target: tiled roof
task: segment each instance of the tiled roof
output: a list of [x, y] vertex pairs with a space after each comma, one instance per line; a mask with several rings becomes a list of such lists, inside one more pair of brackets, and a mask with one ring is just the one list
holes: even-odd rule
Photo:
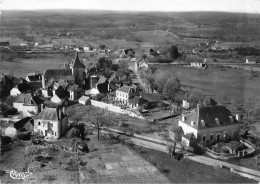
[[[225, 126], [234, 124], [237, 122], [232, 122], [234, 119], [231, 113], [225, 106], [219, 105], [218, 106], [198, 107], [193, 110], [192, 111], [191, 113], [186, 116], [185, 123], [197, 129], [210, 128], [221, 126]], [[201, 122], [203, 122], [200, 120], [203, 120], [205, 125], [203, 128], [203, 126]], [[195, 122], [195, 124], [191, 125], [191, 121]], [[219, 125], [216, 121], [217, 118], [219, 122]], [[232, 119], [230, 119], [230, 116], [232, 116]]]
[[99, 85], [97, 84], [102, 84], [106, 82], [107, 78], [103, 77], [105, 76], [100, 76], [97, 83], [95, 84]]
[[24, 128], [25, 124], [29, 122], [32, 118], [28, 117], [26, 117], [14, 123], [14, 127], [18, 130], [20, 130]]
[[27, 91], [31, 90], [31, 87], [26, 83], [22, 83], [20, 84], [19, 84], [16, 86], [21, 93], [27, 92]]
[[118, 83], [120, 82], [116, 77], [114, 73], [108, 80], [109, 82]]
[[126, 72], [122, 69], [118, 69], [115, 73], [116, 78], [117, 77], [120, 77], [126, 75]]
[[134, 96], [133, 98], [129, 99], [129, 103], [134, 103], [135, 104], [142, 105], [148, 102], [148, 101], [143, 98], [141, 98], [138, 96]]
[[39, 105], [44, 102], [43, 101], [42, 99], [41, 99], [37, 96], [32, 96], [32, 94], [30, 93], [26, 93], [28, 94], [20, 94], [16, 100], [15, 103], [21, 103], [30, 104], [31, 99], [32, 100], [34, 104]]
[[78, 52], [74, 61], [72, 61], [72, 63], [71, 67], [76, 68], [83, 68], [84, 70], [85, 67], [83, 63], [79, 60], [78, 54]]
[[161, 101], [161, 97], [160, 94], [155, 93], [151, 93], [145, 94], [147, 93], [142, 93], [141, 96], [143, 98], [150, 102], [160, 102]]
[[69, 84], [64, 81], [65, 80], [60, 79], [57, 83], [54, 84], [58, 87], [61, 86], [65, 91], [66, 89]]
[[77, 100], [79, 101], [83, 101], [84, 102], [90, 99], [90, 97], [84, 96], [81, 97]]
[[72, 91], [76, 91], [78, 89], [78, 85], [76, 84], [72, 84], [74, 85], [69, 85], [67, 90], [70, 91], [71, 90]]
[[55, 81], [59, 81], [61, 79], [66, 80], [64, 81], [71, 80], [75, 80], [75, 79], [72, 74], [72, 70], [70, 69], [46, 69], [46, 70], [43, 75], [44, 75], [45, 79], [46, 78], [52, 79], [51, 78]]
[[[37, 115], [34, 119], [49, 120], [57, 121], [59, 120], [58, 115], [58, 109], [56, 108], [51, 108], [47, 107]], [[63, 115], [62, 118], [64, 117]]]
[[41, 80], [41, 75], [39, 74], [35, 75], [29, 75], [27, 76], [30, 81], [37, 81]]
[[117, 91], [126, 92], [124, 93], [129, 93], [131, 89], [134, 89], [132, 87], [128, 86], [122, 86], [124, 87], [120, 87]]

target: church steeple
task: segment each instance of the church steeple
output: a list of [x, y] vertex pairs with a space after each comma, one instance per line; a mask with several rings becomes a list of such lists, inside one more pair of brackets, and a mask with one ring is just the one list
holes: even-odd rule
[[85, 68], [84, 64], [80, 61], [78, 56], [78, 52], [76, 52], [76, 57], [74, 61], [72, 61], [71, 68], [83, 68], [84, 69]]

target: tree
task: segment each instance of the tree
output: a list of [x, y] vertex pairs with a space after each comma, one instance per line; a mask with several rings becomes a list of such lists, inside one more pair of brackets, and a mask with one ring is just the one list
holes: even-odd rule
[[104, 44], [100, 44], [99, 47], [99, 49], [104, 50], [106, 46]]
[[112, 61], [109, 59], [104, 57], [100, 57], [102, 58], [99, 58], [97, 65], [96, 64], [97, 70], [98, 72], [102, 72], [107, 68], [111, 68], [112, 64]]
[[246, 118], [248, 122], [249, 122], [253, 121], [256, 113], [256, 109], [257, 109], [255, 105], [255, 102], [251, 102], [244, 104], [244, 107], [243, 107], [245, 110], [246, 114]]
[[116, 122], [117, 120], [114, 115], [110, 114], [108, 114], [105, 110], [101, 109], [102, 110], [94, 110], [96, 111], [91, 110], [89, 114], [89, 119], [94, 126], [98, 133], [98, 141], [100, 138], [100, 132], [104, 127], [111, 126], [114, 122], [114, 124], [118, 124]]
[[119, 64], [119, 68], [125, 70], [129, 68], [129, 60], [122, 60]]
[[173, 101], [176, 94], [180, 88], [180, 80], [177, 78], [173, 78], [173, 77], [169, 79], [168, 79], [164, 87], [163, 92], [164, 96], [168, 98], [171, 102]]
[[177, 46], [174, 45], [170, 45], [172, 46], [170, 47], [168, 52], [167, 55], [169, 58], [173, 59], [177, 59], [179, 55]]

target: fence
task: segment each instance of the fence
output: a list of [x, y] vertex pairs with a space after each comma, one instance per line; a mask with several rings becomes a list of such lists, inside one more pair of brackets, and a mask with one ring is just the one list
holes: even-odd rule
[[113, 112], [129, 115], [129, 116], [141, 119], [146, 119], [142, 116], [138, 115], [131, 111], [125, 110], [120, 107], [116, 106], [112, 104], [108, 104], [103, 102], [100, 102], [95, 100], [91, 100], [91, 105], [95, 106], [96, 107], [102, 108]]

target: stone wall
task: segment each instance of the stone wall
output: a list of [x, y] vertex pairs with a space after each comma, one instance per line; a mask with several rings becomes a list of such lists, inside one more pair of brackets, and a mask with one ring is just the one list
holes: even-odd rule
[[102, 108], [113, 112], [129, 115], [129, 116], [141, 119], [146, 119], [142, 116], [140, 116], [131, 111], [126, 110], [122, 109], [121, 108], [121, 107], [116, 106], [112, 104], [108, 104], [103, 102], [100, 102], [95, 100], [91, 100], [91, 105], [95, 106], [96, 107]]

